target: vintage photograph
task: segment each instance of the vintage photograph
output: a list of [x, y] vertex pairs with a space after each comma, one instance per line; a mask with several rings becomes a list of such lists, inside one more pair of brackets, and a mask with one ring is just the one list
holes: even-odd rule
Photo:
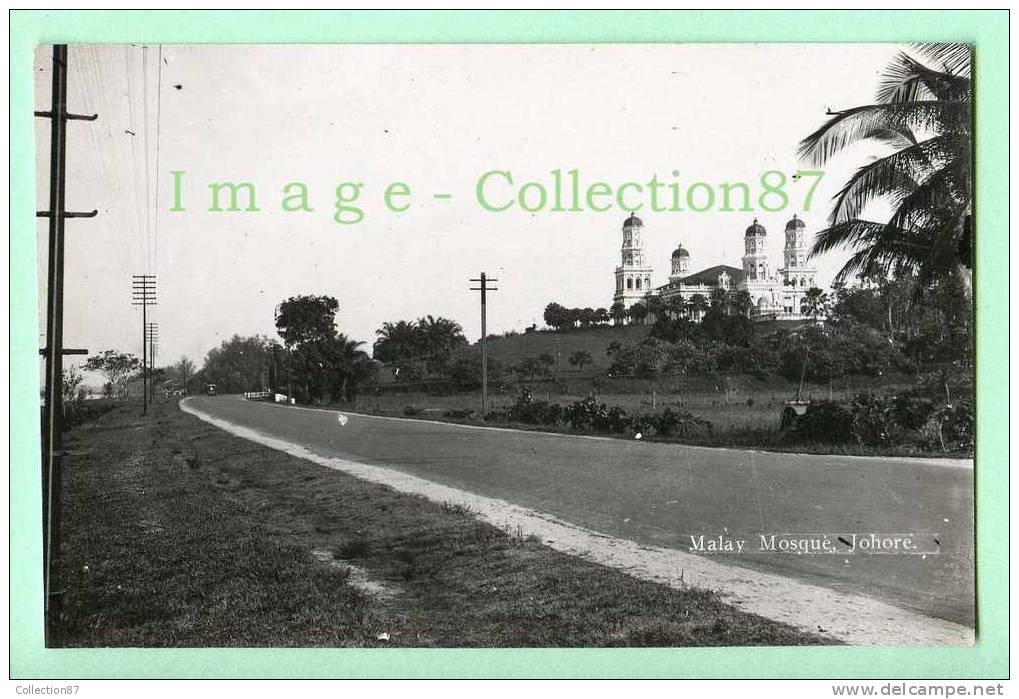
[[975, 643], [973, 173], [972, 47], [965, 44], [225, 45], [139, 44], [39, 45], [34, 60], [45, 629], [50, 648], [203, 647], [542, 648], [832, 645], [943, 646]]

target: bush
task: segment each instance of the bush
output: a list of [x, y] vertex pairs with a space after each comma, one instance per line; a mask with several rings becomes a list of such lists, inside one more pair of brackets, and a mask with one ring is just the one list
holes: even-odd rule
[[890, 414], [895, 423], [907, 430], [916, 430], [921, 428], [927, 421], [935, 409], [934, 402], [929, 398], [925, 397], [917, 390], [910, 389], [898, 393], [892, 398], [889, 408]]
[[608, 408], [604, 403], [598, 403], [592, 395], [582, 400], [569, 404], [563, 411], [563, 419], [574, 429], [579, 430], [615, 433], [623, 433], [632, 427], [625, 417], [625, 411], [618, 407]]
[[506, 412], [508, 420], [527, 424], [544, 425], [557, 425], [563, 421], [563, 410], [560, 405], [543, 401], [535, 401], [530, 390], [525, 387], [516, 401], [509, 408]]
[[833, 401], [815, 401], [809, 405], [805, 413], [797, 418], [792, 429], [786, 434], [790, 436], [812, 442], [828, 444], [837, 444], [849, 441], [853, 435], [853, 415]]
[[965, 400], [960, 402], [946, 405], [932, 414], [920, 431], [920, 445], [925, 448], [934, 450], [969, 453], [973, 451], [973, 412], [971, 404]]
[[713, 426], [711, 422], [685, 411], [675, 411], [667, 407], [663, 412], [654, 416], [652, 424], [657, 435], [668, 437], [692, 438], [701, 439], [710, 437], [713, 432]]
[[888, 398], [872, 393], [862, 393], [855, 396], [850, 409], [852, 416], [852, 431], [853, 435], [861, 445], [881, 445], [896, 442], [893, 438], [893, 433], [901, 432], [892, 421]]
[[406, 405], [403, 409], [403, 415], [411, 417], [419, 415], [423, 413], [423, 409], [413, 405]]

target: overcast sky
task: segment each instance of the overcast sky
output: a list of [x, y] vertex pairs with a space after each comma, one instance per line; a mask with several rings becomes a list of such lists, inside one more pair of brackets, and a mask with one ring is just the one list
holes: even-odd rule
[[[578, 168], [584, 188], [592, 182], [663, 181], [691, 181], [756, 183], [763, 170], [797, 170], [796, 144], [825, 120], [825, 110], [871, 103], [881, 69], [901, 48], [890, 45], [606, 45], [598, 46], [110, 46], [69, 48], [69, 110], [100, 115], [99, 121], [68, 124], [68, 209], [100, 211], [99, 218], [67, 222], [65, 345], [101, 350], [110, 347], [140, 353], [140, 311], [130, 305], [130, 275], [157, 274], [160, 364], [187, 355], [200, 366], [207, 351], [235, 333], [274, 335], [273, 306], [293, 294], [328, 294], [340, 300], [339, 330], [370, 345], [381, 323], [432, 314], [457, 319], [473, 341], [479, 333], [478, 301], [467, 280], [483, 270], [500, 280], [489, 304], [489, 330], [495, 333], [539, 323], [546, 303], [609, 307], [625, 212], [485, 212], [474, 199], [478, 176], [492, 169], [511, 171], [518, 185], [534, 179], [550, 186], [549, 170]], [[790, 188], [793, 202], [782, 212], [638, 212], [645, 222], [645, 251], [657, 285], [667, 282], [670, 253], [679, 242], [692, 251], [692, 271], [716, 264], [740, 265], [743, 231], [756, 215], [766, 227], [774, 269], [781, 266], [782, 228], [795, 211], [816, 231], [828, 213], [827, 202], [869, 154], [850, 151], [828, 165], [809, 213], [799, 206], [802, 189]], [[208, 183], [221, 180], [250, 181], [256, 185], [259, 212], [210, 213]], [[334, 188], [347, 180], [364, 183], [359, 202], [365, 218], [354, 226], [333, 221]], [[46, 208], [49, 147], [48, 121], [37, 120], [39, 207]], [[293, 180], [307, 183], [312, 212], [281, 211], [281, 187]], [[395, 180], [410, 185], [409, 209], [401, 215], [384, 209], [382, 191]], [[39, 105], [49, 105], [50, 48], [37, 51], [35, 74]], [[848, 255], [840, 253], [815, 260], [826, 285]], [[173, 212], [172, 170], [184, 171], [184, 212]], [[40, 219], [40, 299], [45, 299], [45, 220]], [[495, 181], [490, 191], [501, 201], [509, 190]]]

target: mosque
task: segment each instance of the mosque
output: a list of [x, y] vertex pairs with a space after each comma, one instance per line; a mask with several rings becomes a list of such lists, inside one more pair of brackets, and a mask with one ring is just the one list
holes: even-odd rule
[[806, 223], [795, 215], [785, 224], [784, 266], [776, 271], [772, 269], [767, 252], [767, 231], [756, 219], [744, 232], [744, 253], [741, 267], [718, 265], [690, 273], [692, 254], [680, 244], [671, 255], [671, 273], [667, 284], [655, 287], [652, 281], [654, 270], [644, 258], [641, 237], [644, 222], [632, 213], [622, 224], [621, 264], [615, 270], [615, 290], [613, 301], [627, 308], [649, 296], [657, 296], [667, 302], [678, 297], [687, 302], [699, 293], [707, 302], [716, 289], [748, 292], [753, 304], [750, 316], [754, 320], [802, 320], [808, 318], [805, 298], [807, 290], [816, 286], [816, 270], [808, 265]]

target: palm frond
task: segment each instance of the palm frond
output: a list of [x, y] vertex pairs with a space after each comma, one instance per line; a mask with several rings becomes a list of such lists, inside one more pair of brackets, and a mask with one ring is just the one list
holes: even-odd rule
[[877, 92], [877, 101], [886, 103], [903, 102], [922, 100], [969, 101], [971, 93], [971, 82], [969, 77], [931, 69], [904, 53], [900, 53], [892, 63], [887, 66], [883, 73]]
[[802, 140], [798, 152], [800, 157], [809, 160], [815, 165], [824, 165], [829, 158], [844, 148], [876, 133], [883, 133], [890, 130], [902, 132], [906, 129], [926, 131], [942, 134], [969, 131], [970, 115], [970, 106], [968, 102], [950, 101], [919, 100], [899, 103], [866, 105], [838, 112], [817, 130]]
[[911, 45], [911, 49], [917, 54], [925, 59], [942, 67], [945, 71], [956, 75], [971, 76], [972, 54], [972, 45], [964, 43], [943, 43], [919, 42]]

